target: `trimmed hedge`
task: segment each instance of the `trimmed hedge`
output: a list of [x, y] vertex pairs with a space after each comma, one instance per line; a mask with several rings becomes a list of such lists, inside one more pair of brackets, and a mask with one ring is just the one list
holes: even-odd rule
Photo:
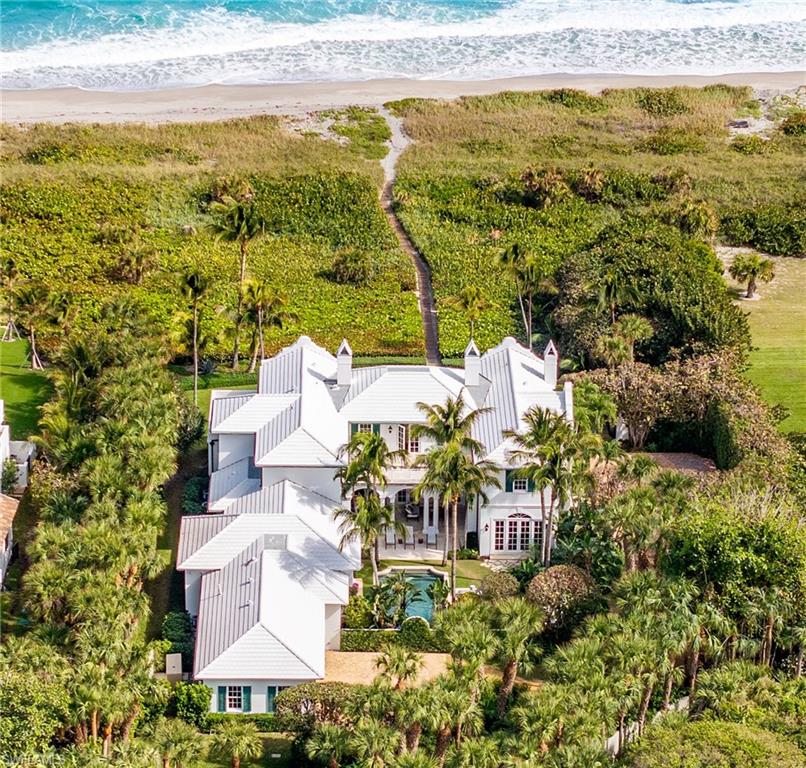
[[427, 621], [419, 617], [410, 617], [403, 622], [401, 629], [346, 629], [342, 631], [340, 650], [348, 652], [378, 652], [391, 645], [398, 645], [420, 652], [446, 652], [447, 646], [445, 641], [441, 634], [432, 630]]
[[207, 726], [206, 730], [213, 730], [215, 726], [230, 720], [242, 723], [250, 723], [254, 724], [258, 731], [265, 733], [271, 733], [286, 729], [278, 727], [278, 720], [276, 715], [268, 713], [255, 713], [243, 714], [221, 713], [210, 713], [207, 717]]

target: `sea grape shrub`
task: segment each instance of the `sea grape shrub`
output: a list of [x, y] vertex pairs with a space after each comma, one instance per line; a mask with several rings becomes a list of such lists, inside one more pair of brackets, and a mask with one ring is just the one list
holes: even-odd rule
[[526, 590], [526, 598], [540, 608], [544, 612], [546, 630], [552, 633], [564, 633], [573, 628], [596, 604], [598, 593], [595, 583], [584, 571], [574, 565], [557, 565], [550, 567], [533, 578]]
[[720, 224], [720, 234], [729, 244], [739, 246], [751, 246], [771, 255], [799, 257], [806, 257], [806, 198], [799, 198], [787, 204], [774, 204], [762, 205], [751, 208], [735, 208], [723, 212]]
[[670, 117], [689, 113], [690, 110], [682, 98], [681, 90], [676, 88], [664, 88], [660, 89], [635, 89], [636, 101], [639, 107], [648, 114], [654, 117]]
[[781, 131], [786, 135], [793, 136], [806, 136], [806, 110], [794, 112], [784, 119], [780, 127]]
[[370, 253], [354, 248], [344, 248], [337, 251], [334, 257], [332, 269], [334, 280], [339, 284], [366, 285], [373, 279], [373, 261]]
[[765, 155], [771, 153], [775, 148], [775, 144], [768, 139], [766, 139], [756, 134], [749, 135], [739, 135], [734, 138], [730, 145], [731, 149], [743, 155]]
[[637, 143], [637, 148], [642, 151], [664, 156], [682, 154], [700, 154], [706, 150], [707, 144], [702, 137], [690, 132], [678, 129], [663, 128]]
[[313, 682], [290, 687], [278, 693], [275, 702], [275, 714], [278, 730], [285, 730], [293, 732], [306, 732], [323, 723], [328, 723], [340, 726], [349, 726], [351, 721], [346, 713], [355, 697], [360, 694], [362, 687], [338, 682]]
[[483, 578], [480, 587], [481, 594], [485, 600], [496, 601], [517, 595], [521, 589], [518, 581], [511, 573], [503, 572], [493, 572]]
[[790, 740], [761, 727], [715, 720], [711, 721], [686, 721], [683, 716], [672, 716], [651, 727], [634, 746], [630, 747], [623, 763], [627, 768], [712, 768], [716, 766], [741, 766], [745, 768], [802, 768], [804, 755]]

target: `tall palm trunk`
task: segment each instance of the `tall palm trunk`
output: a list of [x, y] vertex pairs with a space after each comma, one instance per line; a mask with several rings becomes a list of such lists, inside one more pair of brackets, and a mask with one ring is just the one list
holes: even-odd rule
[[239, 285], [238, 300], [236, 316], [235, 333], [232, 363], [232, 369], [237, 370], [239, 362], [239, 351], [240, 333], [242, 322], [243, 296], [243, 288], [246, 272], [246, 261], [247, 249], [245, 241], [240, 240], [240, 262]]
[[455, 497], [452, 503], [452, 544], [453, 548], [451, 562], [451, 597], [453, 603], [456, 599], [456, 569], [458, 542], [458, 515], [459, 497]]
[[625, 741], [625, 722], [626, 714], [624, 711], [620, 711], [618, 717], [618, 734], [617, 755], [621, 753], [623, 749]]
[[804, 662], [804, 644], [800, 643], [798, 652], [797, 657], [795, 671], [795, 677], [798, 678], [802, 677]]
[[422, 724], [416, 720], [410, 724], [406, 730], [406, 747], [409, 752], [416, 752], [418, 748], [422, 732]]
[[193, 374], [194, 404], [198, 406], [198, 379], [199, 367], [198, 344], [198, 302], [194, 297], [193, 306], [193, 338], [192, 342], [193, 350]]
[[339, 764], [337, 760], [333, 755], [329, 759], [328, 764], [328, 768], [339, 768]]
[[746, 294], [746, 298], [751, 299], [753, 298], [757, 287], [757, 282], [755, 276], [751, 276], [748, 281], [748, 284]]
[[369, 548], [370, 554], [370, 560], [371, 564], [373, 585], [377, 587], [379, 583], [378, 566], [378, 541], [377, 537]]
[[132, 709], [124, 721], [121, 730], [121, 741], [129, 741], [132, 729], [141, 709], [141, 705], [138, 702]]
[[674, 683], [674, 676], [671, 671], [667, 676], [665, 682], [663, 700], [661, 709], [664, 711], [668, 711], [670, 707], [671, 696]]
[[102, 753], [103, 757], [109, 757], [111, 748], [112, 738], [112, 722], [107, 722], [104, 729], [104, 735]]
[[550, 565], [552, 545], [553, 533], [554, 508], [555, 504], [555, 494], [553, 489], [552, 489], [550, 501], [548, 508], [548, 523], [545, 529], [544, 542], [545, 553], [544, 556], [544, 563], [547, 567]]
[[504, 716], [509, 699], [513, 690], [517, 672], [518, 664], [517, 659], [510, 659], [506, 664], [503, 670], [501, 687], [499, 693], [497, 704], [497, 714], [500, 719]]
[[452, 727], [443, 725], [437, 732], [436, 737], [434, 755], [437, 760], [439, 766], [442, 767], [445, 762], [447, 750], [451, 742]]
[[251, 342], [251, 348], [252, 352], [250, 364], [248, 370], [249, 374], [255, 371], [257, 365], [258, 351], [259, 351], [257, 339], [256, 331], [253, 330]]
[[649, 706], [654, 687], [653, 683], [646, 686], [643, 694], [640, 706], [638, 724], [638, 730], [639, 734], [643, 733]]
[[257, 314], [258, 334], [259, 342], [260, 356], [261, 360], [265, 358], [265, 350], [263, 328], [263, 309], [260, 307], [258, 307]]
[[441, 564], [443, 568], [447, 562], [447, 558], [448, 544], [450, 532], [449, 518], [448, 513], [448, 506], [443, 504], [443, 519], [445, 530], [444, 534], [443, 553]]
[[543, 530], [542, 546], [543, 550], [541, 554], [543, 565], [547, 566], [548, 564], [546, 556], [546, 540], [548, 536], [547, 513], [544, 492], [545, 494], [545, 488], [541, 488], [539, 491], [540, 495], [541, 515]]
[[91, 711], [91, 718], [90, 722], [91, 726], [91, 736], [93, 743], [96, 743], [98, 739], [98, 730], [99, 726], [98, 719], [98, 709]]
[[689, 697], [692, 702], [696, 692], [697, 678], [699, 663], [699, 651], [691, 650], [687, 663], [687, 672], [689, 679]]
[[231, 759], [231, 768], [240, 768], [241, 763], [241, 759], [239, 755], [233, 755]]

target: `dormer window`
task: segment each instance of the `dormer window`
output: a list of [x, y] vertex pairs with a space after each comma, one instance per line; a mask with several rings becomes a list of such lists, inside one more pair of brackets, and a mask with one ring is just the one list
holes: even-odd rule
[[528, 480], [525, 478], [513, 478], [512, 483], [512, 490], [515, 492], [528, 492]]

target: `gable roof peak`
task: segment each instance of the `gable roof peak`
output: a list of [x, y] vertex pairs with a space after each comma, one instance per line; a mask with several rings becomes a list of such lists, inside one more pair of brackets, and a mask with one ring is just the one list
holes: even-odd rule
[[337, 351], [337, 356], [352, 356], [353, 352], [346, 338], [344, 338], [341, 343]]
[[464, 351], [464, 357], [480, 357], [480, 351], [473, 338], [471, 338], [469, 342]]

